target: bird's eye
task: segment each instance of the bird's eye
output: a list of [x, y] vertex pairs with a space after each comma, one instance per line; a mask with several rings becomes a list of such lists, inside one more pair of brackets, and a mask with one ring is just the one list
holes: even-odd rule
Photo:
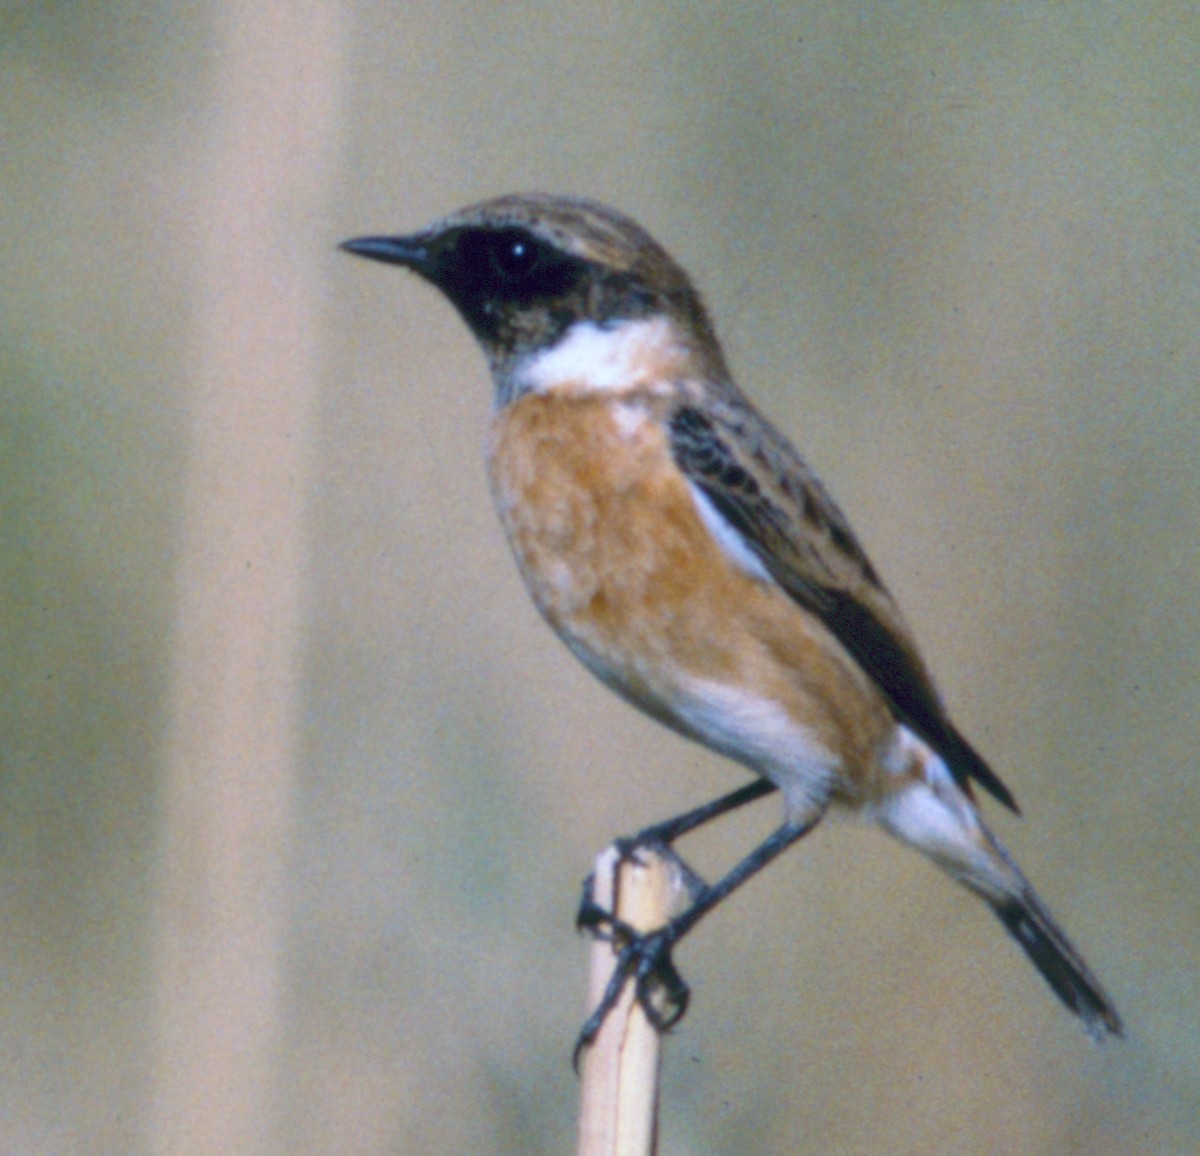
[[525, 281], [533, 275], [541, 263], [542, 251], [540, 245], [525, 234], [518, 232], [502, 232], [491, 235], [487, 249], [487, 256], [493, 273], [503, 280], [515, 283]]
[[477, 297], [505, 300], [519, 300], [553, 296], [565, 289], [574, 274], [575, 265], [568, 257], [526, 230], [512, 229], [465, 229], [447, 240], [440, 258], [440, 281], [443, 287], [455, 286], [461, 293]]

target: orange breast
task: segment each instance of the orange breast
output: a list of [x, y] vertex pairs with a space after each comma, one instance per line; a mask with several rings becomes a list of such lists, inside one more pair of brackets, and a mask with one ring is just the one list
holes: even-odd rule
[[698, 685], [721, 685], [774, 705], [808, 729], [843, 763], [871, 764], [892, 722], [874, 689], [821, 624], [773, 585], [752, 575], [724, 552], [702, 521], [688, 483], [675, 466], [653, 396], [529, 394], [497, 413], [489, 445], [489, 470], [495, 501], [525, 582], [540, 611], [568, 645], [599, 677], [651, 714], [691, 734], [685, 701]]

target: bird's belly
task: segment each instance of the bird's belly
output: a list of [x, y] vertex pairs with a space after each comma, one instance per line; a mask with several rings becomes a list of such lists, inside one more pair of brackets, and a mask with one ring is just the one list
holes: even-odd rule
[[819, 623], [768, 580], [738, 564], [719, 544], [701, 517], [688, 482], [674, 465], [662, 424], [634, 406], [529, 395], [498, 414], [489, 449], [490, 478], [498, 510], [526, 585], [539, 610], [573, 652], [603, 681], [652, 716], [802, 794], [873, 759], [892, 721], [873, 695], [863, 695], [860, 673]]

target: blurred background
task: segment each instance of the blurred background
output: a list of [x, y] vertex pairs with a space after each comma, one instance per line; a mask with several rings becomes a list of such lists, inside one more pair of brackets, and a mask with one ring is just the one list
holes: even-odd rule
[[[743, 772], [639, 718], [578, 668], [527, 603], [491, 510], [480, 456], [491, 396], [484, 362], [451, 308], [415, 278], [336, 253], [345, 236], [412, 229], [475, 199], [526, 188], [585, 194], [616, 204], [646, 225], [699, 280], [741, 383], [822, 471], [909, 615], [958, 721], [1017, 792], [1027, 819], [987, 813], [1118, 1001], [1129, 1038], [1093, 1047], [981, 905], [879, 833], [830, 822], [706, 922], [677, 957], [695, 992], [691, 1014], [666, 1046], [661, 1150], [665, 1153], [1177, 1153], [1200, 1150], [1200, 780], [1194, 762], [1200, 723], [1200, 86], [1200, 28], [1189, 5], [693, 2], [312, 4], [132, 2], [6, 6], [0, 17], [0, 576], [0, 1150], [15, 1154], [557, 1152], [572, 1150], [579, 1087], [568, 1062], [585, 1001], [587, 947], [571, 930], [579, 881], [608, 840], [734, 787]], [[708, 872], [729, 864], [779, 819], [771, 801], [685, 846]]]

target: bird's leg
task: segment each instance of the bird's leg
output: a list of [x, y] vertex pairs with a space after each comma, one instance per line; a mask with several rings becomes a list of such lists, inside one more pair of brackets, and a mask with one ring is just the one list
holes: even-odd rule
[[718, 817], [731, 812], [776, 790], [776, 784], [765, 778], [759, 778], [738, 789], [681, 815], [646, 828], [632, 837], [618, 840], [618, 847], [624, 852], [623, 844], [632, 849], [649, 845], [670, 845], [679, 838]]
[[[621, 863], [635, 859], [639, 849], [652, 849], [675, 864], [694, 903], [708, 888], [708, 884], [673, 850], [673, 843], [684, 835], [715, 819], [776, 790], [776, 785], [766, 778], [759, 778], [739, 789], [676, 817], [645, 828], [633, 836], [621, 837], [614, 841]], [[632, 934], [627, 927], [621, 927], [612, 913], [599, 906], [594, 899], [594, 876], [589, 874], [583, 883], [583, 893], [576, 919], [577, 929], [586, 929], [598, 936], [619, 935], [627, 939]]]
[[[689, 990], [670, 957], [673, 948], [707, 913], [814, 827], [824, 813], [824, 807], [801, 820], [789, 820], [756, 848], [715, 884], [708, 886], [691, 872], [691, 879], [700, 884], [689, 909], [655, 931], [640, 933], [597, 907], [585, 886], [585, 909], [589, 903], [601, 916], [596, 919], [581, 909], [581, 923], [598, 928], [606, 923], [617, 950], [613, 975], [597, 1007], [584, 1023], [575, 1050], [576, 1061], [582, 1049], [591, 1044], [617, 1001], [627, 979], [635, 982], [635, 997], [650, 1022], [661, 1032], [677, 1024], [687, 1010]], [[707, 815], [682, 827], [689, 831], [701, 822], [768, 792], [764, 788], [752, 793], [747, 788], [680, 818], [684, 822], [707, 810]], [[665, 1010], [654, 997], [665, 992]], [[649, 831], [674, 828], [670, 823]], [[640, 835], [631, 840], [635, 848]]]

